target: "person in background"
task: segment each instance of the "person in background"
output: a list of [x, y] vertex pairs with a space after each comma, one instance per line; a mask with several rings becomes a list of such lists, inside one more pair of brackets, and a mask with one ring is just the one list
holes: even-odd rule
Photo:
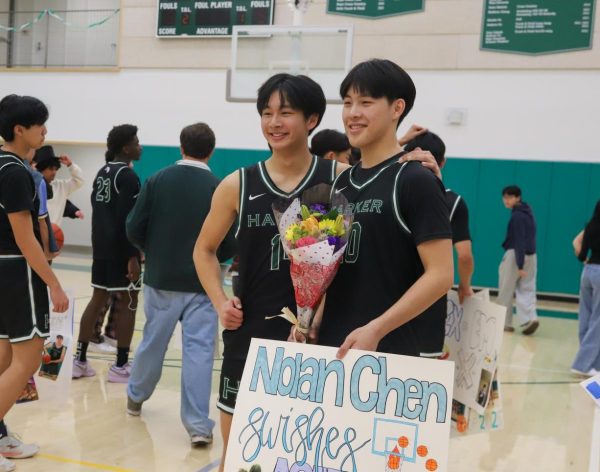
[[536, 225], [532, 209], [527, 203], [523, 202], [521, 189], [515, 185], [504, 187], [502, 194], [504, 206], [512, 211], [503, 246], [505, 253], [499, 267], [499, 292], [496, 301], [499, 305], [504, 305], [507, 309], [505, 324], [505, 332], [515, 332], [512, 323], [513, 314], [512, 309], [514, 296], [516, 296], [517, 317], [524, 335], [531, 335], [539, 328], [536, 306], [536, 285], [537, 267], [536, 244]]
[[[146, 316], [142, 341], [137, 351], [127, 389], [127, 412], [134, 417], [140, 415], [143, 403], [150, 398], [161, 376], [164, 357], [177, 322], [182, 324], [181, 418], [193, 446], [203, 446], [212, 442], [212, 432], [215, 422], [209, 418], [212, 373], [218, 321], [217, 314], [197, 276], [193, 259], [194, 245], [210, 209], [212, 196], [220, 181], [207, 165], [215, 146], [215, 135], [209, 126], [201, 122], [184, 127], [180, 135], [180, 146], [183, 159], [153, 175], [145, 182], [137, 202], [127, 219], [127, 233], [129, 240], [145, 253], [144, 294], [144, 309]], [[231, 230], [219, 249], [219, 261], [225, 261], [233, 255], [235, 248], [234, 234]]]
[[[49, 145], [45, 145], [36, 151], [34, 158], [36, 165], [36, 169], [43, 175], [44, 179], [48, 185], [48, 210], [51, 222], [56, 225], [60, 226], [66, 209], [68, 197], [74, 192], [83, 186], [85, 182], [83, 178], [83, 173], [80, 167], [73, 163], [67, 155], [56, 156], [53, 147]], [[71, 175], [71, 179], [56, 179], [57, 173], [62, 165], [66, 165]]]
[[[446, 189], [445, 196], [450, 214], [450, 221], [452, 229], [452, 242], [457, 254], [459, 280], [458, 287], [459, 302], [463, 304], [464, 298], [473, 295], [471, 280], [474, 269], [474, 263], [469, 225], [469, 217], [467, 205], [462, 197], [450, 189]], [[445, 327], [447, 311], [447, 296], [445, 295], [425, 312], [413, 320], [413, 324], [421, 335], [423, 350], [420, 356], [436, 358], [441, 356], [443, 352], [445, 329], [438, 329], [439, 326]], [[419, 126], [420, 131], [418, 135], [409, 140], [404, 147], [404, 151], [411, 151], [418, 148], [430, 152], [441, 170], [446, 164], [445, 152], [446, 148], [444, 142], [435, 134]]]
[[312, 139], [310, 149], [312, 153], [324, 159], [333, 160], [345, 164], [349, 164], [349, 158], [351, 151], [351, 146], [347, 137], [345, 134], [335, 130], [329, 129], [324, 129], [315, 134]]
[[580, 347], [573, 363], [571, 371], [576, 374], [586, 376], [593, 376], [600, 373], [600, 201], [597, 201], [593, 215], [583, 231], [579, 233], [573, 242], [574, 249], [579, 260], [585, 263], [581, 278], [579, 308], [579, 337]]
[[90, 342], [94, 336], [94, 327], [112, 294], [116, 296], [115, 306], [117, 329], [117, 354], [115, 363], [110, 367], [108, 374], [108, 382], [127, 383], [130, 375], [129, 351], [134, 330], [141, 270], [139, 250], [132, 245], [127, 238], [125, 226], [127, 216], [134, 205], [141, 187], [139, 179], [131, 167], [131, 163], [140, 159], [142, 151], [137, 134], [137, 127], [129, 124], [112, 127], [107, 139], [106, 164], [99, 170], [94, 181], [92, 196], [92, 239], [93, 259], [91, 284], [93, 288], [92, 297], [84, 311], [81, 320], [76, 353], [73, 366], [73, 378], [94, 376], [95, 372], [87, 360], [87, 350]]

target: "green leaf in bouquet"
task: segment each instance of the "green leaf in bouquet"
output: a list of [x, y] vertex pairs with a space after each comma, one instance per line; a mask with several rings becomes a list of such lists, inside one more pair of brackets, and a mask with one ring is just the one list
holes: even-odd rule
[[304, 220], [308, 219], [311, 215], [311, 213], [309, 209], [306, 205], [302, 205], [301, 207], [301, 211], [302, 219]]
[[332, 208], [324, 217], [324, 219], [330, 219], [335, 221], [337, 218], [339, 214], [339, 212], [337, 208]]

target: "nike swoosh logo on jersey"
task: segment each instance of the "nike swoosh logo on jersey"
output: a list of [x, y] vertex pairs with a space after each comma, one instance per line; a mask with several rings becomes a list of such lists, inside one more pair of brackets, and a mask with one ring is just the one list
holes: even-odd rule
[[346, 186], [338, 190], [335, 190], [335, 194], [339, 194], [340, 193], [345, 189], [348, 187]]
[[250, 195], [249, 198], [250, 201], [254, 200], [260, 197], [265, 195], [267, 193], [261, 193], [263, 194], [254, 195]]

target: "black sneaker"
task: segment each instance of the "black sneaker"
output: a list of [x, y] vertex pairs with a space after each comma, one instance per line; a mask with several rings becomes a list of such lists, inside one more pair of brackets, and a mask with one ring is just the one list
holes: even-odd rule
[[539, 325], [539, 321], [537, 319], [528, 322], [525, 324], [521, 326], [523, 335], [531, 335], [538, 329]]
[[212, 433], [207, 435], [195, 435], [191, 437], [191, 440], [192, 446], [197, 447], [201, 447], [206, 446], [212, 443], [213, 439]]
[[127, 401], [127, 413], [132, 416], [140, 416], [143, 402], [136, 402], [133, 400], [128, 396]]

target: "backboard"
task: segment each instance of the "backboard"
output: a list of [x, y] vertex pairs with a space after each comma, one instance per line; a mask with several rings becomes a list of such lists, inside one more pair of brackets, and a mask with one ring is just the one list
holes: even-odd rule
[[234, 26], [232, 33], [231, 67], [228, 74], [226, 97], [227, 101], [236, 102], [255, 102], [259, 86], [269, 77], [277, 73], [285, 72], [293, 74], [303, 74], [309, 76], [321, 85], [329, 103], [340, 103], [339, 88], [341, 82], [351, 67], [353, 32], [353, 26], [319, 27], [291, 26]]

